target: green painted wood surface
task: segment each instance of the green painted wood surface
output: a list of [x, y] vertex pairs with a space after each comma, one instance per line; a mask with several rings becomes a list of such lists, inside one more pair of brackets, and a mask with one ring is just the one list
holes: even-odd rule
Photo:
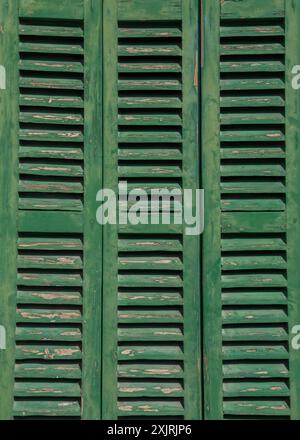
[[[103, 312], [107, 318], [103, 323], [103, 418], [167, 415], [189, 419], [201, 419], [201, 387], [200, 296], [199, 237], [184, 237], [182, 225], [104, 225], [104, 245]], [[161, 2], [121, 1], [104, 2], [104, 142], [104, 186], [115, 189], [119, 180], [129, 180], [129, 188], [178, 188], [182, 186], [195, 189], [199, 187], [198, 91], [198, 40], [198, 5], [195, 0]], [[180, 358], [183, 363], [184, 375], [180, 372], [183, 382], [164, 395], [163, 391], [179, 373], [177, 363]], [[131, 359], [137, 362], [131, 366], [123, 362]], [[145, 378], [143, 387], [135, 380]], [[167, 360], [169, 365], [160, 365]], [[159, 387], [152, 386], [158, 381]]]
[[18, 130], [18, 103], [16, 98], [18, 91], [18, 77], [16, 68], [18, 61], [17, 36], [18, 28], [18, 19], [17, 15], [18, 9], [16, 1], [3, 0], [0, 5], [1, 28], [0, 39], [0, 64], [4, 66], [6, 71], [6, 90], [0, 90], [0, 128], [1, 138], [0, 181], [2, 194], [0, 201], [1, 238], [2, 250], [0, 258], [0, 276], [1, 280], [0, 293], [1, 302], [0, 313], [0, 325], [6, 329], [6, 350], [0, 350], [0, 367], [1, 371], [0, 378], [0, 420], [7, 420], [12, 418], [14, 375], [15, 325], [16, 279], [17, 200]]
[[[104, 319], [103, 324], [103, 339], [102, 362], [103, 367], [102, 394], [102, 419], [117, 419], [118, 415], [117, 400], [117, 330], [118, 326], [117, 313], [118, 254], [118, 235], [117, 226], [106, 224], [103, 228], [103, 315]], [[117, 0], [103, 0], [103, 57], [105, 61], [103, 67], [103, 187], [112, 189], [118, 194], [118, 138], [118, 107], [117, 48], [118, 21]]]
[[[184, 308], [184, 386], [184, 400], [185, 420], [202, 419], [201, 384], [202, 369], [201, 348], [201, 331], [200, 322], [201, 316], [200, 283], [201, 279], [200, 270], [200, 236], [188, 236], [185, 232], [182, 239], [183, 247], [183, 286]], [[199, 32], [199, 17], [198, 2], [194, 0], [189, 0], [182, 3], [183, 10], [182, 19], [183, 44], [182, 48], [183, 80], [183, 101], [182, 116], [183, 120], [182, 145], [183, 152], [182, 165], [183, 170], [182, 183], [183, 188], [188, 188], [196, 191], [200, 186], [199, 170], [200, 166], [200, 152], [198, 147], [200, 140], [198, 136], [199, 112], [199, 72], [198, 68], [199, 50], [198, 38]], [[195, 210], [195, 198], [192, 205]]]
[[220, 245], [221, 241], [220, 232], [220, 192], [219, 188], [220, 172], [220, 162], [219, 153], [220, 149], [219, 130], [219, 86], [218, 82], [219, 70], [219, 58], [220, 4], [217, 0], [211, 1], [203, 1], [204, 33], [204, 66], [202, 70], [202, 80], [201, 84], [202, 96], [202, 183], [205, 193], [205, 227], [202, 242], [202, 265], [203, 325], [204, 339], [203, 344], [203, 362], [204, 374], [203, 378], [204, 398], [204, 419], [222, 419], [222, 371], [221, 358], [222, 354], [221, 325], [221, 274]]
[[102, 156], [103, 152], [102, 145], [102, 64], [98, 62], [102, 49], [102, 4], [95, 0], [84, 1], [84, 12], [85, 34], [84, 38], [85, 54], [84, 62], [85, 76], [85, 98], [84, 153], [85, 175], [84, 183], [85, 187], [84, 232], [84, 257], [83, 308], [84, 317], [83, 322], [83, 360], [82, 395], [83, 419], [101, 419], [101, 397], [102, 367], [101, 363], [102, 341], [102, 229], [96, 220], [96, 211], [98, 206], [95, 195], [102, 185], [102, 175], [103, 171]]
[[289, 321], [290, 343], [290, 383], [291, 405], [291, 418], [300, 420], [300, 379], [299, 375], [300, 361], [300, 352], [292, 347], [293, 326], [298, 325], [300, 314], [300, 276], [298, 266], [300, 258], [300, 253], [298, 244], [300, 239], [300, 225], [299, 221], [300, 213], [299, 187], [300, 177], [300, 170], [298, 162], [299, 151], [300, 129], [298, 116], [300, 111], [300, 99], [298, 91], [293, 89], [291, 83], [293, 78], [292, 73], [293, 66], [298, 63], [300, 52], [297, 42], [299, 38], [300, 10], [300, 6], [298, 2], [291, 0], [286, 0], [286, 7], [286, 111], [287, 119], [286, 124], [287, 134], [286, 138], [287, 162], [287, 237], [288, 263], [288, 305]]
[[[241, 2], [225, 0], [220, 5], [221, 21], [215, 25], [215, 46], [220, 48], [221, 59], [217, 56], [214, 64], [220, 64], [220, 73], [215, 65], [210, 71], [215, 83], [208, 88], [209, 82], [203, 82], [203, 99], [205, 112], [202, 149], [204, 157], [214, 172], [209, 191], [217, 185], [206, 201], [206, 212], [209, 206], [209, 222], [204, 234], [204, 271], [211, 275], [218, 269], [219, 273], [213, 277], [214, 286], [206, 291], [204, 286], [204, 329], [210, 328], [209, 341], [220, 345], [209, 373], [214, 375], [212, 387], [204, 375], [204, 396], [213, 408], [215, 418], [299, 418], [299, 390], [297, 373], [299, 366], [298, 351], [292, 347], [292, 330], [299, 316], [298, 271], [296, 267], [299, 259], [297, 214], [299, 210], [297, 149], [299, 100], [291, 86], [292, 71], [297, 53], [295, 31], [298, 27], [299, 11], [296, 2], [246, 0]], [[209, 312], [209, 304], [205, 305], [205, 298], [209, 295], [210, 300], [217, 284], [219, 295], [216, 302], [222, 309], [222, 314], [215, 316], [216, 306]], [[207, 89], [214, 91], [215, 115], [208, 114], [206, 101]], [[210, 223], [214, 224], [214, 234], [209, 243], [211, 249], [205, 249], [205, 239]], [[217, 141], [213, 150], [205, 135], [206, 126], [210, 127], [210, 139], [216, 131]], [[212, 57], [210, 52], [204, 63], [204, 75]], [[218, 198], [215, 203], [216, 211], [212, 213], [211, 204], [214, 197]], [[269, 62], [271, 53], [276, 54], [276, 62]], [[217, 120], [218, 103], [221, 108], [220, 119]], [[214, 317], [213, 322], [205, 325], [205, 316], [207, 321]], [[220, 223], [216, 220], [221, 210]], [[219, 241], [213, 245], [220, 232]], [[222, 372], [214, 373], [221, 366]], [[208, 395], [211, 388], [215, 395]], [[209, 346], [209, 354], [215, 350]], [[212, 261], [213, 252], [217, 257]], [[237, 55], [239, 59], [230, 58]]]

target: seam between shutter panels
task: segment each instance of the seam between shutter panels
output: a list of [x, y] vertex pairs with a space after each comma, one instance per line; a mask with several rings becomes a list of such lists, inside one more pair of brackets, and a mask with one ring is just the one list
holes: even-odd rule
[[[19, 209], [32, 226], [18, 234], [18, 275], [14, 412], [15, 418], [80, 418], [81, 410], [82, 305], [83, 234], [73, 227], [72, 215], [83, 211], [83, 23], [79, 21], [28, 19], [20, 19], [19, 29], [20, 75], [19, 189]], [[52, 221], [59, 220], [62, 212], [68, 225], [68, 234], [58, 226], [53, 226]]]
[[269, 20], [261, 19], [253, 20], [241, 19], [221, 20], [220, 91], [221, 123], [221, 204], [223, 220], [221, 248], [222, 274], [223, 368], [224, 418], [288, 418], [290, 413], [289, 386], [287, 311], [286, 234], [284, 223], [279, 228], [276, 220], [286, 208], [285, 163], [285, 104], [284, 55], [285, 49], [284, 18]]

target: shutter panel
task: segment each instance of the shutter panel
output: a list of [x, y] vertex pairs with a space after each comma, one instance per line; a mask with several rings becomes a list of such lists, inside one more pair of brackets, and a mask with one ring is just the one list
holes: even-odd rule
[[[181, 225], [160, 225], [104, 225], [104, 282], [103, 303], [105, 319], [103, 333], [103, 415], [104, 419], [127, 418], [200, 418], [199, 397], [200, 368], [199, 349], [199, 293], [198, 238], [185, 236]], [[198, 161], [197, 144], [197, 72], [196, 68], [197, 2], [173, 0], [142, 1], [138, 0], [104, 1], [104, 187], [116, 190], [119, 181], [127, 181], [129, 189], [140, 188], [197, 188]]]
[[292, 327], [299, 319], [299, 284], [295, 274], [299, 253], [293, 248], [299, 236], [299, 221], [295, 219], [300, 205], [292, 187], [298, 184], [298, 171], [293, 171], [298, 130], [292, 116], [299, 108], [299, 102], [291, 89], [290, 74], [292, 67], [297, 61], [289, 27], [292, 20], [295, 30], [299, 21], [299, 9], [291, 1], [243, 1], [205, 2], [205, 20], [211, 24], [205, 30], [206, 43], [203, 76], [203, 139], [204, 185], [206, 192], [206, 228], [204, 236], [204, 299], [206, 372], [205, 377], [206, 418], [299, 418], [297, 367], [300, 359], [290, 344]]
[[[11, 47], [18, 62], [9, 68], [15, 83], [9, 83], [9, 90], [18, 106], [7, 118], [15, 124], [11, 130], [12, 150], [8, 173], [13, 174], [15, 180], [10, 193], [11, 200], [18, 199], [15, 211], [11, 208], [11, 221], [17, 216], [17, 224], [10, 237], [12, 254], [9, 275], [16, 285], [9, 287], [15, 296], [10, 302], [16, 302], [15, 328], [8, 341], [11, 394], [14, 398], [13, 411], [8, 402], [2, 402], [9, 408], [2, 413], [17, 418], [61, 417], [66, 418], [100, 418], [100, 366], [99, 345], [101, 338], [98, 322], [100, 318], [101, 293], [98, 280], [99, 270], [93, 261], [99, 256], [98, 266], [101, 270], [101, 245], [98, 226], [94, 220], [96, 185], [101, 185], [101, 174], [99, 122], [100, 81], [97, 66], [92, 74], [89, 70], [99, 55], [99, 26], [92, 29], [94, 49], [89, 51], [91, 41], [90, 18], [98, 11], [95, 2], [69, 1], [20, 0], [9, 7], [15, 20], [10, 19], [12, 28], [18, 31], [18, 35], [9, 35], [13, 40]], [[94, 322], [86, 322], [94, 311]], [[4, 5], [5, 16], [10, 11]], [[15, 79], [17, 66], [20, 75]], [[16, 119], [20, 124], [17, 132]], [[15, 333], [15, 348], [12, 338]], [[83, 411], [82, 399], [86, 403]]]

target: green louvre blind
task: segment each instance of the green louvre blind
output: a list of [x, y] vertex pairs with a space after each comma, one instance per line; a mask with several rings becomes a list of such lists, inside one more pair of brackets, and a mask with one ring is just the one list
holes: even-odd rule
[[[103, 305], [105, 318], [103, 332], [103, 418], [156, 418], [200, 418], [200, 359], [198, 238], [184, 235], [182, 225], [136, 225], [104, 226], [104, 240]], [[159, 0], [148, 2], [137, 0], [106, 0], [104, 7], [104, 187], [116, 190], [119, 181], [127, 181], [129, 189], [140, 188], [194, 188], [198, 186], [197, 88], [197, 1]]]
[[294, 115], [299, 111], [299, 92], [292, 89], [292, 66], [299, 63], [299, 50], [296, 45], [300, 16], [299, 4], [292, 1], [246, 1], [205, 2], [205, 51], [203, 75], [203, 183], [206, 190], [206, 227], [204, 235], [203, 285], [205, 333], [205, 417], [210, 418], [299, 418], [299, 352], [293, 348], [291, 342], [293, 326], [298, 324], [300, 288], [298, 267], [299, 253], [299, 202], [296, 189], [299, 184], [299, 162], [297, 158], [299, 131]]
[[[1, 110], [4, 116], [1, 120], [1, 175], [5, 196], [1, 208], [3, 251], [1, 266], [1, 324], [5, 325], [7, 334], [7, 349], [1, 352], [1, 380], [0, 418], [25, 417], [100, 418], [101, 308], [101, 252], [100, 229], [95, 220], [95, 194], [101, 182], [101, 93], [100, 63], [96, 64], [100, 51], [100, 28], [96, 20], [101, 18], [98, 1], [80, 1], [11, 0], [1, 2], [1, 64], [5, 65], [7, 76], [7, 90], [1, 90]], [[92, 312], [95, 319], [87, 320]]]

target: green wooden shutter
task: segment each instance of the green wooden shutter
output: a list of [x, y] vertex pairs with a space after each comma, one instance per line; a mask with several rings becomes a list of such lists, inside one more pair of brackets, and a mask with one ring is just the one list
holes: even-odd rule
[[[104, 311], [103, 344], [103, 418], [200, 418], [200, 366], [199, 291], [198, 238], [184, 235], [181, 225], [104, 225], [103, 307]], [[127, 181], [129, 188], [195, 188], [198, 184], [197, 95], [197, 1], [161, 0], [150, 1], [134, 0], [106, 0], [104, 7], [104, 187], [117, 190], [118, 181]]]
[[3, 249], [1, 260], [1, 324], [5, 325], [7, 333], [7, 349], [1, 352], [1, 383], [0, 418], [25, 417], [100, 418], [101, 286], [101, 231], [95, 220], [96, 203], [95, 196], [101, 181], [101, 88], [100, 65], [95, 64], [100, 52], [99, 2], [77, 0], [75, 1], [15, 0], [1, 2], [1, 62], [7, 70], [7, 90], [1, 90], [1, 130], [2, 139], [1, 158], [1, 186], [7, 190], [1, 206]]
[[299, 112], [299, 93], [291, 88], [292, 66], [299, 63], [299, 5], [293, 1], [244, 1], [205, 1], [205, 51], [203, 75], [203, 182], [206, 193], [206, 226], [204, 236], [204, 264], [203, 269], [205, 338], [205, 414], [207, 418], [299, 418], [299, 352], [291, 346], [292, 330], [299, 320], [299, 225], [299, 124], [294, 115]]

